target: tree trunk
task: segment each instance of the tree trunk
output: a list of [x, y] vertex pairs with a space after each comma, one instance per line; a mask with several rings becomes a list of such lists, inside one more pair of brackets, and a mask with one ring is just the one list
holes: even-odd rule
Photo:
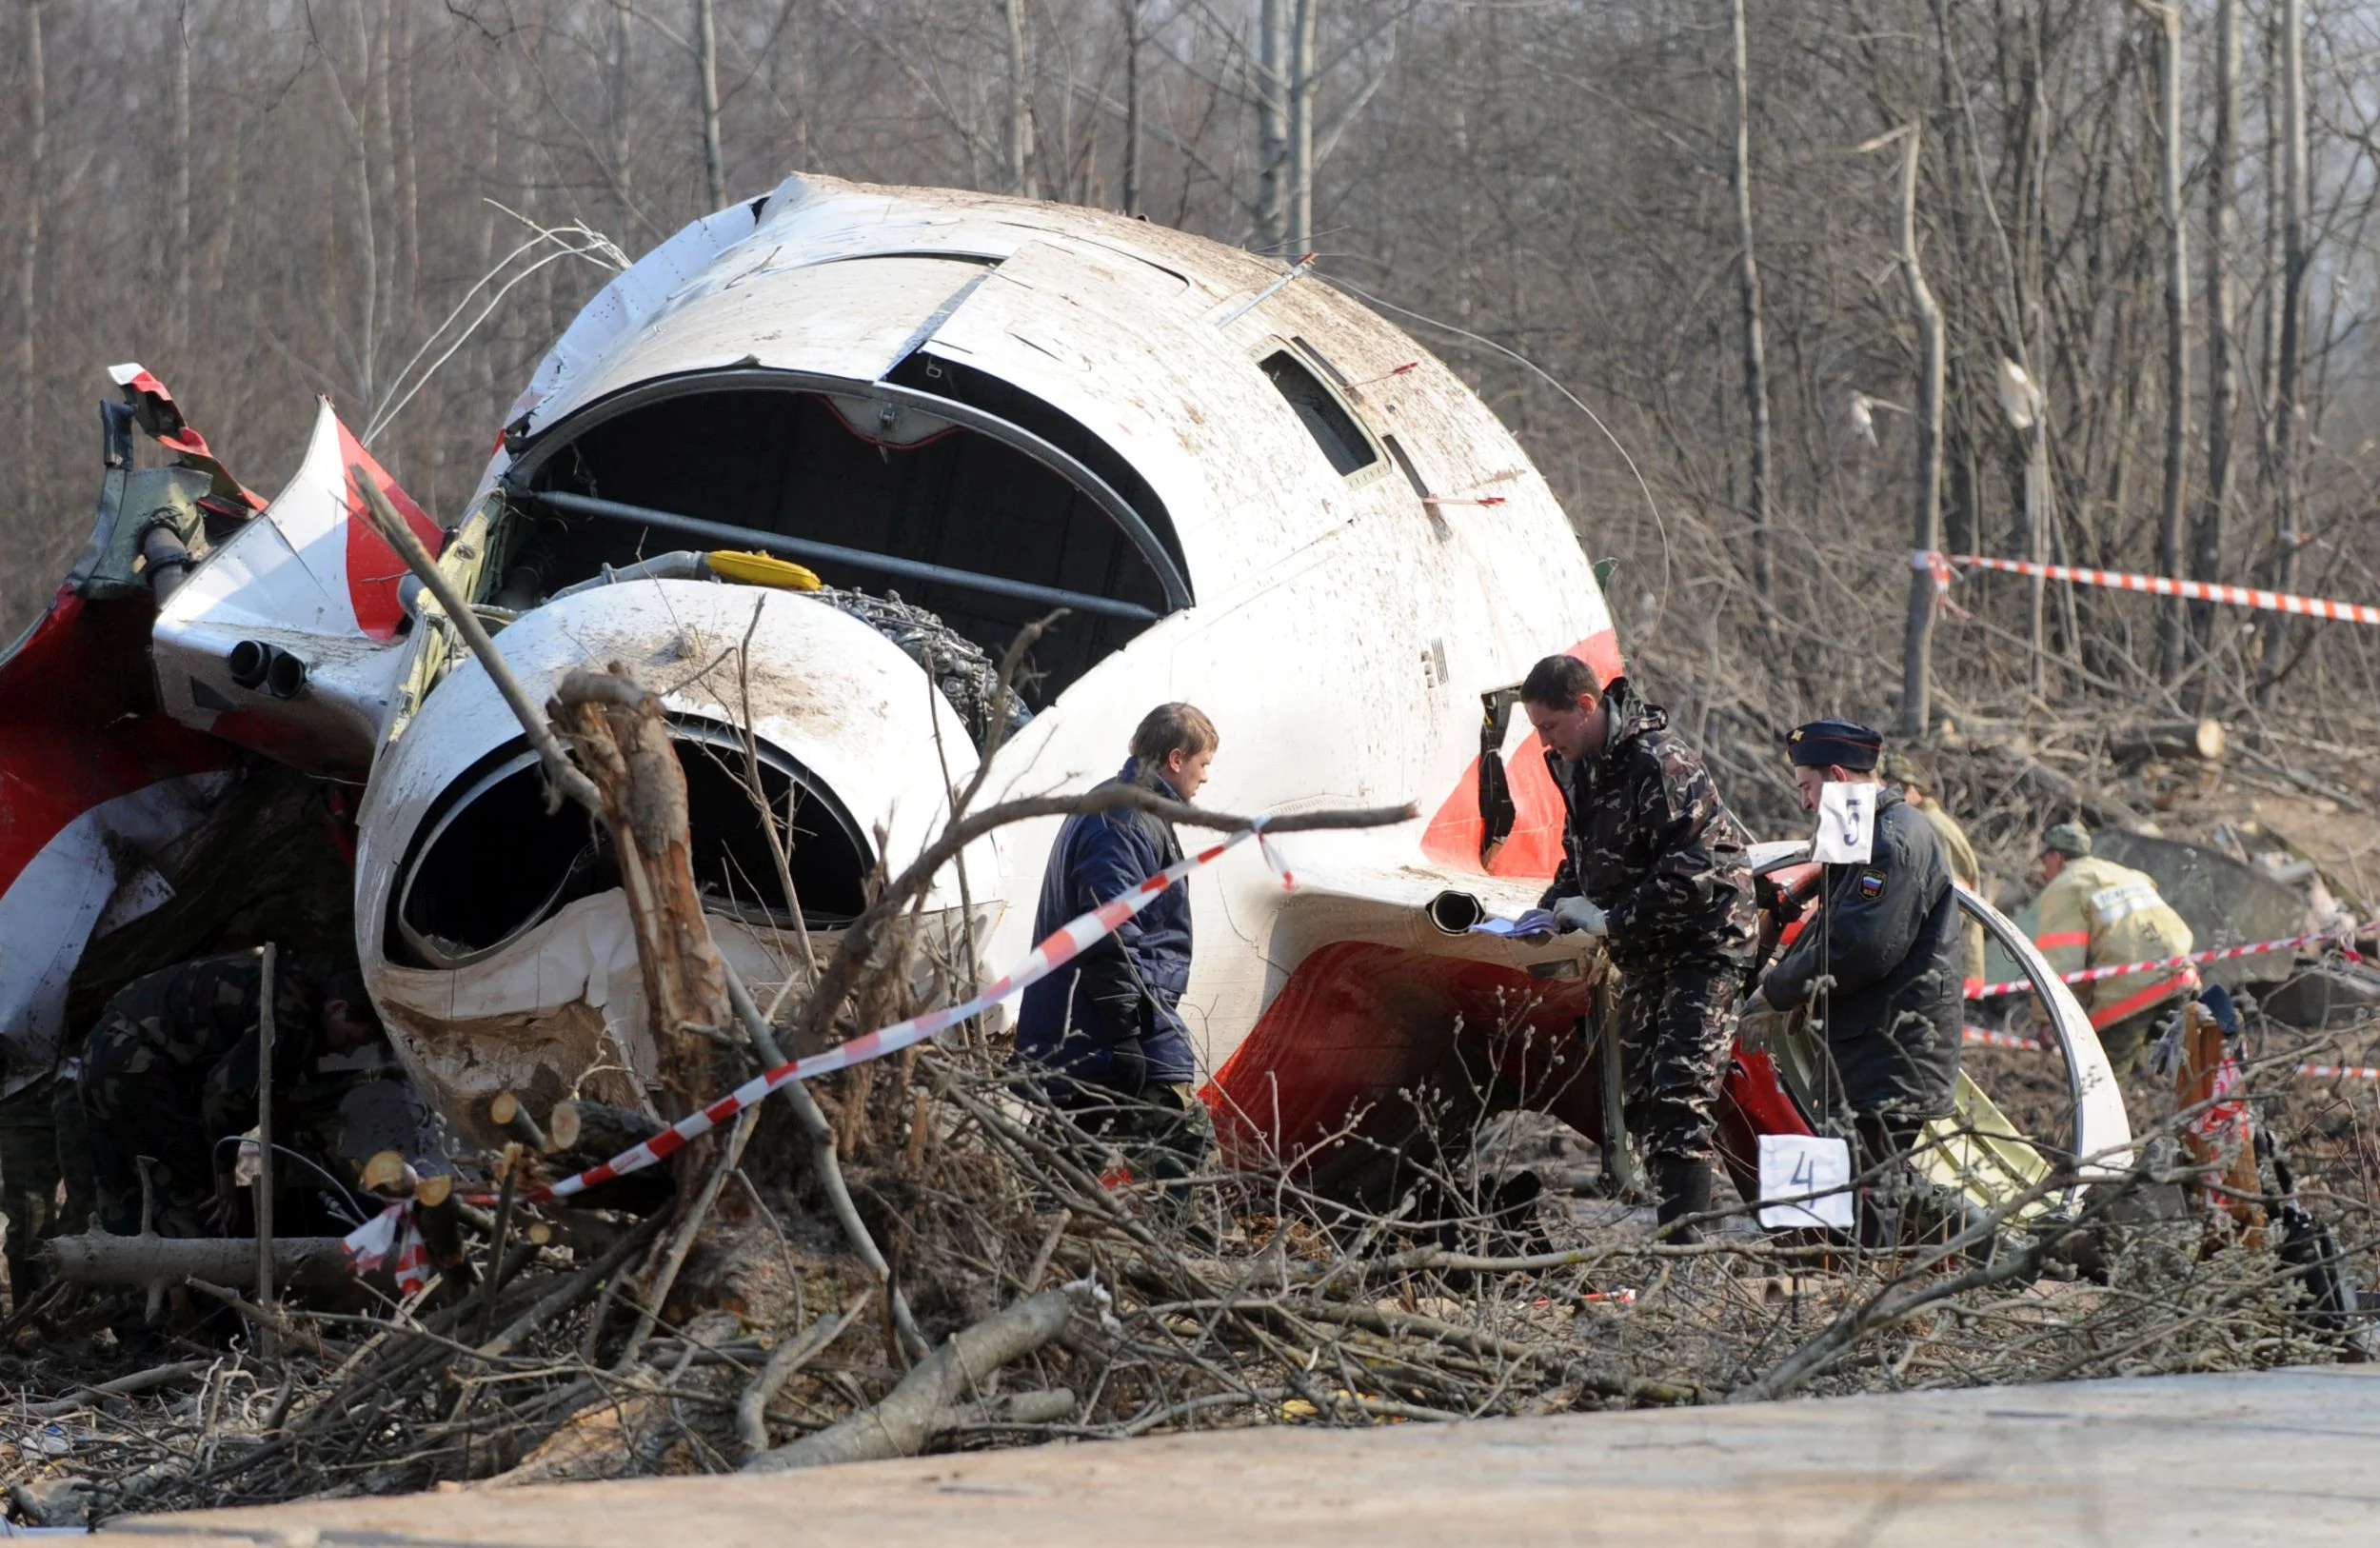
[[48, 103], [44, 43], [42, 30], [44, 0], [26, 0], [25, 104], [29, 135], [24, 203], [19, 236], [18, 295], [20, 328], [16, 388], [21, 415], [19, 473], [23, 490], [20, 509], [35, 510], [41, 504], [40, 471], [46, 461], [39, 453], [37, 289], [47, 196]]
[[188, 0], [184, 0], [177, 12], [171, 83], [171, 104], [173, 149], [173, 188], [171, 203], [173, 277], [169, 334], [175, 358], [170, 367], [178, 370], [191, 349], [189, 326], [192, 273], [192, 170], [189, 17]]
[[608, 81], [608, 160], [614, 209], [611, 237], [627, 251], [634, 221], [632, 207], [633, 93], [631, 77], [633, 11], [631, 0], [613, 0], [614, 10], [610, 30], [606, 66]]
[[1287, 199], [1289, 119], [1288, 91], [1291, 19], [1298, 0], [1260, 0], [1259, 12], [1258, 135], [1259, 188], [1254, 246], [1261, 252], [1281, 253], [1288, 237]]
[[[2301, 519], [2297, 445], [2302, 367], [2303, 288], [2307, 267], [2308, 155], [2305, 93], [2302, 0], [2281, 0], [2279, 15], [2283, 109], [2282, 305], [2274, 390], [2274, 469], [2278, 502], [2271, 569], [2272, 588], [2287, 591], [2294, 588]], [[2258, 704], [2270, 705], [2290, 631], [2286, 615], [2276, 611], [2266, 615], [2257, 685]]]
[[[691, 864], [685, 780], [658, 700], [616, 663], [608, 674], [574, 670], [557, 689], [557, 728], [573, 742], [579, 762], [600, 793], [638, 946], [648, 1018], [659, 1061], [657, 1073], [673, 1117], [694, 1112], [728, 1087], [714, 1036], [729, 1028], [733, 1013], [722, 963], [708, 928]], [[686, 1147], [687, 1160], [677, 1172], [682, 1198], [698, 1189], [719, 1140], [711, 1135]]]
[[1004, 148], [1007, 160], [1007, 192], [1027, 198], [1037, 196], [1032, 166], [1035, 145], [1031, 92], [1031, 63], [1024, 0], [1002, 0], [1008, 49], [1008, 109]]
[[[2236, 167], [2238, 158], [2240, 43], [2239, 0], [2219, 0], [2217, 14], [2215, 122], [2209, 169], [2208, 354], [2210, 385], [2207, 460], [2208, 484], [2193, 534], [2192, 577], [2205, 581], [2218, 581], [2222, 544], [2233, 485], [2233, 445], [2237, 385], [2234, 352], [2235, 304], [2232, 245], [2236, 235]], [[2211, 648], [2215, 607], [2211, 603], [2192, 604], [2192, 633], [2201, 655]], [[2204, 669], [2192, 684], [2189, 703], [2203, 704], [2209, 675]]]
[[1143, 103], [1141, 69], [1141, 31], [1145, 0], [1122, 0], [1122, 14], [1125, 32], [1125, 140], [1122, 162], [1121, 210], [1128, 216], [1140, 215], [1143, 196], [1142, 181]]
[[1756, 262], [1750, 182], [1748, 54], [1744, 0], [1732, 0], [1735, 106], [1734, 174], [1739, 250], [1739, 281], [1743, 317], [1743, 360], [1746, 400], [1751, 432], [1751, 474], [1749, 509], [1753, 541], [1753, 569], [1755, 587], [1764, 599], [1773, 595], [1773, 577], [1769, 540], [1771, 460], [1771, 421], [1764, 351], [1762, 289]]
[[[1923, 354], [1917, 399], [1918, 461], [1914, 507], [1914, 542], [1918, 553], [1938, 551], [1942, 474], [1945, 333], [1942, 313], [1925, 278], [1920, 262], [1916, 220], [1916, 199], [1922, 130], [1914, 123], [1905, 132], [1900, 192], [1900, 266], [1919, 328]], [[1930, 722], [1931, 635], [1934, 596], [1931, 568], [1912, 566], [1905, 637], [1901, 735], [1913, 739], [1924, 736]]]
[[1299, 258], [1312, 249], [1315, 165], [1315, 112], [1317, 35], [1320, 0], [1292, 0], [1294, 13], [1288, 92], [1289, 129], [1288, 146], [1289, 164], [1284, 256]]
[[[2183, 201], [2181, 15], [2177, 5], [2152, 8], [2160, 27], [2160, 98], [2162, 147], [2162, 202], [2166, 229], [2167, 412], [2164, 480], [2156, 549], [2160, 574], [2181, 575], [2189, 404], [2189, 302], [2186, 221]], [[2180, 600], [2169, 599], [2159, 606], [2158, 632], [2161, 677], [2169, 684], [2178, 679], [2183, 667], [2184, 623]]]
[[697, 35], [699, 84], [704, 165], [708, 201], [705, 214], [723, 208], [726, 202], [724, 171], [720, 128], [720, 105], [717, 69], [717, 36], [714, 0], [697, 0]]

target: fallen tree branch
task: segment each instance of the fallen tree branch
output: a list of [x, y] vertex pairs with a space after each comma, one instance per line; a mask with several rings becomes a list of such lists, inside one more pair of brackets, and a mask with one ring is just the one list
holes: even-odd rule
[[[71, 1283], [109, 1285], [170, 1285], [197, 1277], [218, 1284], [254, 1285], [258, 1267], [256, 1242], [250, 1238], [181, 1239], [151, 1236], [117, 1236], [96, 1231], [83, 1235], [55, 1237], [42, 1244], [43, 1259], [56, 1279]], [[276, 1281], [284, 1285], [329, 1286], [348, 1282], [352, 1277], [341, 1238], [278, 1238], [272, 1244]]]
[[749, 1383], [738, 1403], [738, 1430], [748, 1459], [768, 1451], [765, 1408], [783, 1385], [803, 1365], [832, 1344], [853, 1321], [872, 1298], [873, 1289], [863, 1289], [841, 1314], [822, 1318], [774, 1349], [761, 1373]]
[[761, 1453], [744, 1464], [744, 1472], [774, 1472], [839, 1462], [880, 1459], [915, 1455], [939, 1434], [963, 1420], [960, 1399], [982, 1377], [1045, 1345], [1062, 1330], [1073, 1310], [1075, 1291], [1060, 1288], [1037, 1293], [958, 1333], [915, 1368], [885, 1399], [828, 1428], [783, 1447]]

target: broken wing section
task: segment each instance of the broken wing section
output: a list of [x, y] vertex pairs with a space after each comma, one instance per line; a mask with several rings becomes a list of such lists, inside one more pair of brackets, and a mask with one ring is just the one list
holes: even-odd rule
[[406, 654], [395, 644], [409, 625], [399, 589], [407, 567], [370, 524], [350, 470], [361, 466], [433, 554], [442, 542], [437, 526], [391, 480], [324, 402], [300, 471], [264, 511], [223, 543], [173, 595], [155, 622], [153, 652], [159, 701], [181, 724], [256, 750], [309, 772], [360, 776], [367, 766]]

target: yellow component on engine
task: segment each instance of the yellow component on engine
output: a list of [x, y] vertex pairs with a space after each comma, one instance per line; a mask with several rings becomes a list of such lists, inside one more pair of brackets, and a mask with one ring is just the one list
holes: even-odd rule
[[718, 550], [705, 555], [706, 564], [714, 575], [728, 581], [802, 591], [814, 591], [822, 588], [823, 584], [819, 575], [803, 566], [757, 551]]

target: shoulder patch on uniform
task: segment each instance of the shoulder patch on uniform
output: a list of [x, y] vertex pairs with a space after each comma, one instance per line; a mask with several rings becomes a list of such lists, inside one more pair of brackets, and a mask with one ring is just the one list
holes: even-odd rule
[[1856, 880], [1857, 892], [1862, 900], [1873, 901], [1881, 896], [1885, 886], [1887, 878], [1883, 870], [1873, 867], [1861, 869]]

